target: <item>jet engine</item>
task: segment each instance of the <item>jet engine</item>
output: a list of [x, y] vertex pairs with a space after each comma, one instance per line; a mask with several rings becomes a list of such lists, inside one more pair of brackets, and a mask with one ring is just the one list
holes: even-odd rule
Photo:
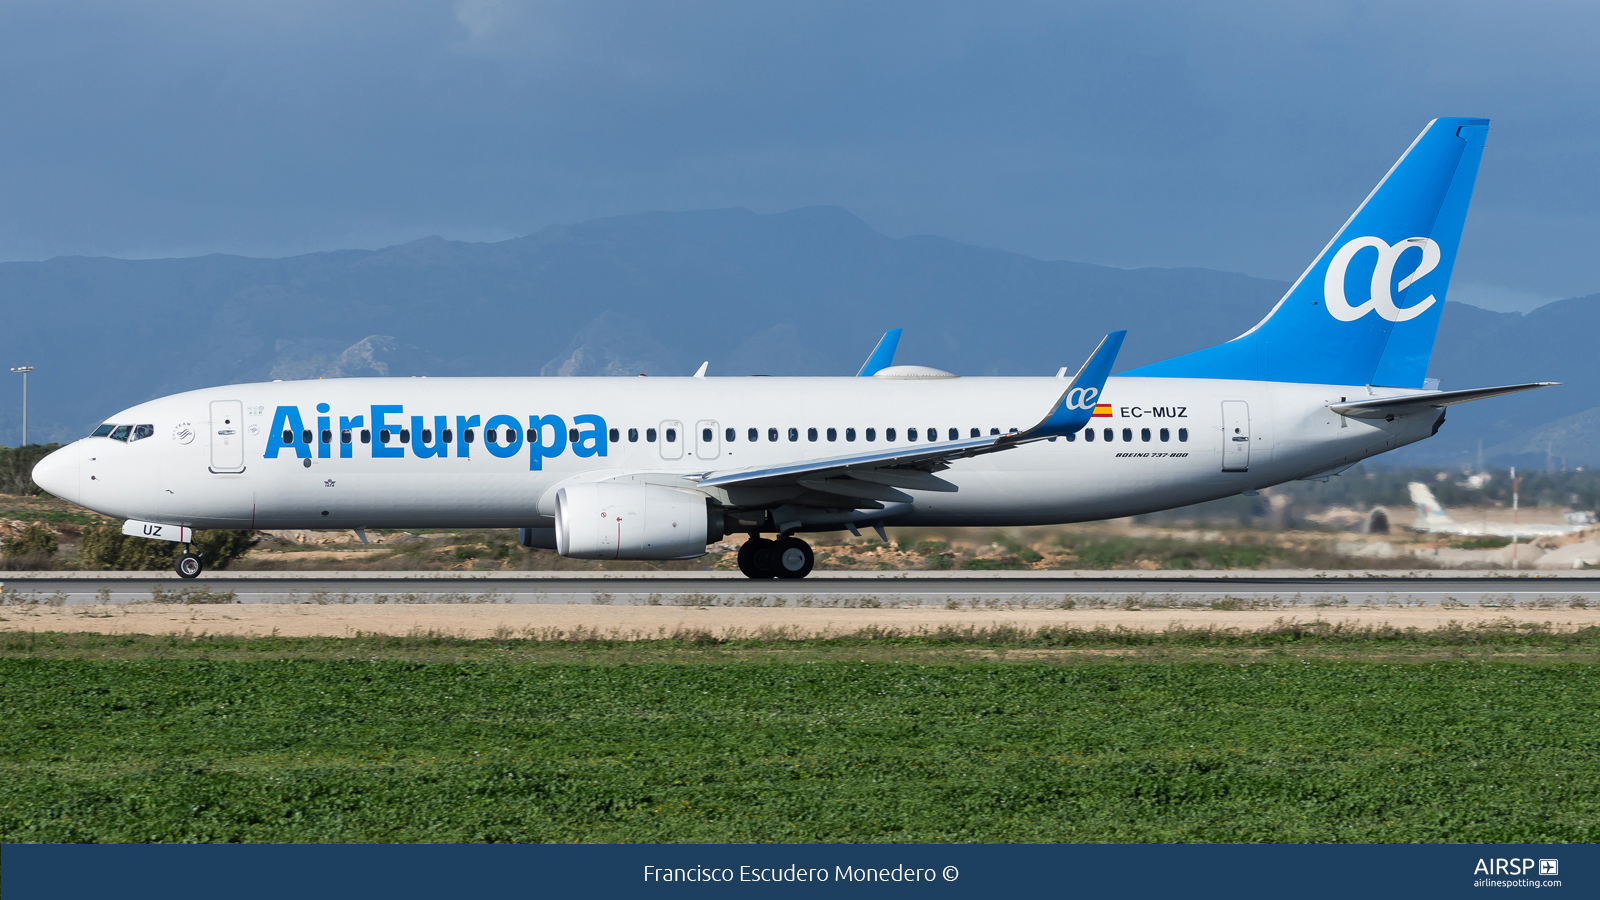
[[599, 482], [566, 486], [556, 494], [556, 541], [559, 554], [569, 558], [659, 560], [696, 558], [705, 554], [708, 542], [722, 538], [722, 514], [712, 509], [706, 496], [696, 492], [652, 484]]

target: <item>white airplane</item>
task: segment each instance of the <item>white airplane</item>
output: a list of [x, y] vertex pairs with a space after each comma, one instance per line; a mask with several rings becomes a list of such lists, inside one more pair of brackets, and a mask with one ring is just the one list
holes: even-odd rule
[[518, 527], [522, 544], [584, 559], [693, 559], [728, 532], [747, 532], [738, 565], [751, 578], [803, 578], [812, 570], [813, 553], [799, 534], [886, 526], [999, 526], [1067, 523], [1133, 515], [1234, 495], [1296, 479], [1327, 478], [1366, 458], [1434, 435], [1449, 405], [1540, 387], [1539, 383], [1440, 393], [1424, 378], [1488, 128], [1484, 118], [1433, 120], [1264, 320], [1232, 341], [1108, 378], [1125, 333], [1108, 334], [1074, 377], [961, 377], [932, 368], [890, 365], [897, 333], [887, 335], [857, 378], [727, 378], [660, 378], [373, 378], [240, 384], [174, 395], [133, 406], [37, 464], [35, 482], [57, 496], [126, 521], [125, 533], [183, 543], [178, 574], [194, 578], [202, 566], [188, 546], [193, 529], [469, 527]]
[[1412, 526], [1417, 532], [1469, 536], [1486, 536], [1527, 539], [1565, 535], [1584, 530], [1586, 525], [1519, 524], [1480, 522], [1456, 522], [1440, 505], [1427, 485], [1421, 482], [1411, 482], [1408, 486], [1410, 498], [1416, 509], [1416, 519]]

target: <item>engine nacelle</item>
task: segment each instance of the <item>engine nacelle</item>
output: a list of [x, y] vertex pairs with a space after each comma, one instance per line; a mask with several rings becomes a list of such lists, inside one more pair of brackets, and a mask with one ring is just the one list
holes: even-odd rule
[[[559, 554], [569, 558], [659, 560], [696, 558], [705, 554], [708, 542], [721, 538], [720, 527], [712, 529], [708, 498], [699, 493], [659, 485], [603, 482], [573, 485], [562, 488], [556, 495], [556, 548]], [[722, 516], [715, 516], [719, 526]]]

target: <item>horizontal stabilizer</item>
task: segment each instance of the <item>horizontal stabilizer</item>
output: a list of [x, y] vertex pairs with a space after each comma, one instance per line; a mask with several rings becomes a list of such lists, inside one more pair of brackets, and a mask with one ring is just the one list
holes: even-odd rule
[[1552, 382], [1546, 382], [1456, 391], [1425, 393], [1383, 398], [1375, 398], [1345, 403], [1331, 404], [1330, 408], [1340, 415], [1355, 418], [1378, 418], [1385, 419], [1435, 411], [1441, 408], [1482, 399], [1516, 393], [1559, 384]]

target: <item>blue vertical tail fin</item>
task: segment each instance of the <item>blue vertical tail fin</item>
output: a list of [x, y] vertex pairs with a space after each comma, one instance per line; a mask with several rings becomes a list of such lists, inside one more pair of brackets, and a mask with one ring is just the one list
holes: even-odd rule
[[1270, 313], [1254, 328], [1232, 341], [1123, 373], [1132, 376], [1211, 378], [1350, 385], [1361, 384], [1422, 388], [1488, 129], [1487, 118], [1439, 118], [1430, 123]]

